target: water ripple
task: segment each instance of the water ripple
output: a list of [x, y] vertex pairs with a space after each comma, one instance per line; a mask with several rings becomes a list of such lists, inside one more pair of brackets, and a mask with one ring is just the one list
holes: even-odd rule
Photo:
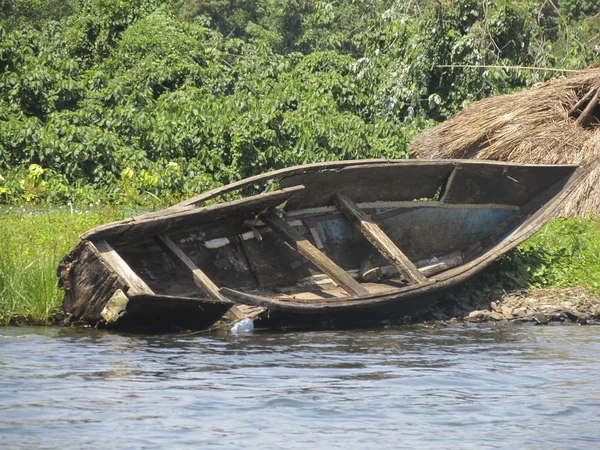
[[0, 443], [7, 449], [188, 448], [247, 448], [282, 449], [342, 448], [346, 449], [385, 448], [475, 449], [484, 448], [600, 448], [600, 395], [597, 390], [600, 367], [600, 327], [478, 327], [435, 329], [413, 326], [380, 330], [295, 333], [257, 333], [242, 336], [120, 335], [97, 330], [0, 328]]

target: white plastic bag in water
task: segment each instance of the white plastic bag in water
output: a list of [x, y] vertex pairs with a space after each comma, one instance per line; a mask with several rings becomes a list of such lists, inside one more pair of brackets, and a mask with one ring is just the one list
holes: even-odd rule
[[252, 319], [246, 318], [239, 321], [233, 325], [230, 331], [232, 335], [233, 334], [247, 333], [252, 331], [254, 327], [254, 324]]

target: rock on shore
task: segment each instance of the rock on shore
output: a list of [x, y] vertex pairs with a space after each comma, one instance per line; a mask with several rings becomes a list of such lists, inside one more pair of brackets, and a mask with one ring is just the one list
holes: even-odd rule
[[499, 288], [491, 288], [483, 290], [475, 290], [471, 288], [464, 288], [452, 292], [426, 313], [422, 319], [442, 321], [491, 322], [507, 321], [514, 322], [530, 322], [536, 324], [563, 323], [592, 324], [600, 324], [600, 294], [593, 294], [584, 288], [537, 289], [525, 291], [505, 291]]

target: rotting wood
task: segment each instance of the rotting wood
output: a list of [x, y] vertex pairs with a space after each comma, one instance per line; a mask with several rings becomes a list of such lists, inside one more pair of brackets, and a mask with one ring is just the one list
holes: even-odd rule
[[101, 257], [106, 260], [109, 265], [129, 286], [128, 294], [153, 294], [153, 292], [148, 286], [131, 268], [113, 248], [104, 240], [100, 240], [93, 244], [98, 251]]
[[148, 217], [144, 215], [125, 221], [116, 222], [95, 228], [85, 233], [81, 238], [91, 240], [109, 239], [122, 245], [147, 239], [151, 239], [157, 234], [165, 234], [171, 231], [193, 226], [202, 223], [208, 223], [223, 219], [231, 219], [235, 217], [246, 218], [257, 213], [265, 208], [276, 207], [305, 188], [301, 184], [292, 187], [228, 202], [197, 208], [173, 210], [163, 210], [164, 214]]
[[[438, 259], [441, 261], [434, 264], [429, 264], [417, 268], [423, 275], [429, 277], [458, 266], [463, 263], [463, 259], [459, 251]], [[281, 292], [291, 292], [296, 290], [300, 287], [305, 287], [313, 285], [324, 285], [333, 283], [333, 281], [328, 275], [321, 274], [308, 277], [298, 280], [297, 285], [292, 287], [282, 288], [277, 289]], [[386, 265], [372, 268], [380, 273], [380, 278], [389, 279], [399, 275], [396, 267], [392, 265]], [[347, 274], [355, 279], [361, 279], [361, 270], [359, 269], [345, 271]]]
[[293, 248], [310, 261], [321, 270], [328, 275], [344, 289], [353, 296], [363, 296], [370, 293], [341, 268], [314, 246], [303, 236], [292, 227], [284, 220], [278, 216], [272, 210], [261, 216], [267, 225], [268, 224], [274, 232], [280, 236], [293, 246]]
[[[220, 293], [219, 287], [215, 285], [213, 281], [199, 268], [193, 262], [168, 236], [162, 235], [156, 235], [154, 239], [157, 245], [175, 261], [183, 265], [191, 271], [195, 284], [207, 295], [213, 299], [228, 302], [230, 301]], [[234, 316], [233, 319], [241, 319], [245, 316], [233, 305], [229, 311]]]
[[586, 94], [570, 109], [568, 114], [571, 115], [575, 114], [585, 103], [587, 101], [588, 101], [597, 90], [596, 88], [593, 88], [586, 92]]
[[66, 314], [70, 315], [75, 322], [95, 324], [102, 320], [101, 312], [115, 291], [119, 289], [126, 292], [131, 288], [126, 281], [112, 268], [107, 260], [101, 256], [100, 252], [91, 242], [82, 240], [59, 264], [61, 283], [65, 291], [65, 295], [63, 303], [63, 309]]
[[335, 197], [335, 203], [348, 219], [352, 222], [359, 228], [361, 232], [382, 255], [398, 269], [399, 273], [403, 275], [410, 283], [422, 283], [427, 281], [427, 278], [421, 274], [417, 268], [410, 260], [381, 229], [369, 216], [359, 209], [357, 205], [346, 195], [338, 193]]
[[597, 105], [600, 99], [600, 91], [596, 90], [595, 94], [581, 114], [577, 119], [575, 123], [580, 126], [584, 126], [588, 125], [591, 121], [591, 117], [593, 116], [593, 112]]

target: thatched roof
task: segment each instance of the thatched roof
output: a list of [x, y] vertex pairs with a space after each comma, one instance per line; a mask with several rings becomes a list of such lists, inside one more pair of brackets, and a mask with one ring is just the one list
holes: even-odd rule
[[[490, 98], [473, 103], [451, 119], [418, 135], [411, 144], [410, 151], [420, 159], [457, 158], [486, 159], [525, 163], [543, 163], [547, 164], [578, 163], [600, 152], [600, 69], [589, 69], [568, 77], [556, 78], [518, 93]], [[600, 189], [596, 187], [600, 182], [600, 168], [596, 168], [585, 183], [572, 195], [562, 214], [568, 216], [586, 216], [591, 211], [600, 215]]]

